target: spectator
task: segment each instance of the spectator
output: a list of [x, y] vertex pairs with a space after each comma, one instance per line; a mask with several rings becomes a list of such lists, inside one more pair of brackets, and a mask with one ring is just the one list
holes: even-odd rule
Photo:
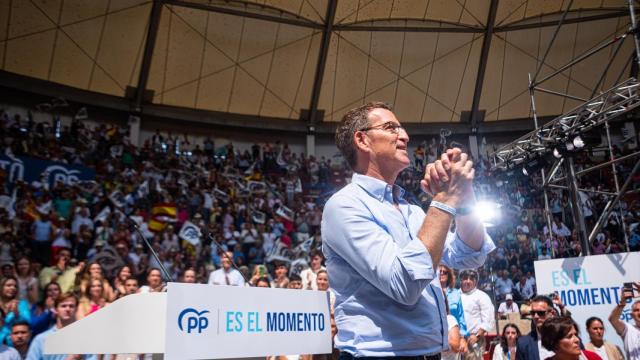
[[302, 280], [300, 276], [298, 275], [292, 274], [294, 275], [289, 276], [289, 282], [287, 288], [292, 289], [303, 289], [302, 284]]
[[162, 292], [166, 289], [162, 280], [162, 276], [161, 271], [157, 268], [151, 268], [147, 273], [147, 284], [139, 288], [140, 293], [158, 292]]
[[126, 281], [132, 277], [132, 273], [130, 267], [126, 265], [122, 266], [116, 271], [116, 275], [113, 281], [114, 285], [113, 287], [115, 290], [115, 298], [122, 297], [126, 292], [125, 285]]
[[452, 269], [442, 264], [439, 267], [439, 280], [442, 288], [445, 294], [449, 311], [448, 313], [455, 318], [459, 333], [464, 337], [468, 336], [467, 328], [464, 316], [464, 311], [461, 296], [461, 291], [455, 287], [456, 280]]
[[508, 277], [509, 273], [507, 270], [502, 271], [498, 271], [499, 276], [495, 283], [496, 290], [496, 296], [498, 300], [504, 299], [507, 294], [512, 294], [514, 286], [512, 280]]
[[0, 344], [0, 359], [7, 360], [22, 360], [20, 353], [14, 348], [8, 346], [4, 344]]
[[586, 328], [590, 338], [590, 342], [585, 345], [585, 348], [596, 353], [604, 360], [625, 360], [624, 355], [619, 347], [606, 341], [603, 340], [604, 332], [604, 324], [600, 318], [596, 317], [590, 317], [586, 322]]
[[60, 285], [62, 292], [67, 292], [72, 291], [75, 284], [76, 274], [83, 269], [83, 265], [81, 262], [75, 269], [68, 265], [72, 253], [67, 249], [61, 249], [56, 256], [56, 265], [44, 268], [40, 273], [39, 278], [40, 285], [43, 289], [46, 284], [55, 281]]
[[552, 351], [554, 355], [548, 358], [552, 360], [567, 359], [576, 360], [585, 358], [588, 360], [602, 360], [597, 354], [587, 350], [581, 350], [578, 326], [570, 317], [556, 317], [545, 320], [541, 329], [541, 343], [548, 351]]
[[256, 287], [270, 288], [270, 283], [268, 278], [266, 277], [262, 277], [258, 279], [256, 283]]
[[79, 320], [95, 312], [107, 305], [108, 303], [103, 285], [103, 281], [98, 278], [92, 278], [89, 282], [83, 294], [78, 303], [76, 317]]
[[544, 360], [554, 356], [554, 352], [543, 347], [541, 342], [540, 335], [544, 322], [548, 319], [555, 317], [552, 300], [548, 296], [537, 295], [531, 301], [531, 312], [533, 321], [531, 332], [527, 335], [520, 337], [517, 342], [516, 360]]
[[273, 288], [287, 288], [289, 280], [287, 275], [288, 273], [288, 269], [285, 263], [280, 262], [275, 264], [275, 278], [272, 284]]
[[[552, 231], [554, 235], [559, 237], [566, 238], [571, 236], [571, 232], [569, 228], [561, 221], [560, 217], [555, 216], [552, 225]], [[549, 233], [547, 232], [549, 231], [545, 230], [545, 234]]]
[[[24, 321], [19, 321], [14, 323], [11, 329], [10, 339], [12, 346], [16, 349], [20, 356], [19, 358], [20, 360], [25, 359], [29, 348], [29, 344], [31, 340], [31, 331], [28, 322]], [[2, 354], [0, 354], [0, 358], [2, 358]]]
[[[78, 300], [73, 294], [66, 293], [59, 296], [55, 301], [56, 323], [54, 327], [43, 333], [36, 336], [30, 346], [26, 360], [67, 360], [69, 355], [44, 355], [44, 344], [46, 339], [54, 332], [69, 325], [76, 321], [75, 316], [77, 308]], [[84, 360], [92, 360], [96, 357], [92, 355], [85, 355]], [[79, 358], [81, 355], [74, 355], [74, 358]]]
[[500, 337], [499, 342], [496, 346], [493, 351], [493, 355], [492, 360], [516, 360], [517, 345], [517, 341], [521, 334], [518, 326], [512, 323], [509, 323], [504, 326]]
[[462, 296], [461, 296], [467, 328], [469, 333], [468, 341], [469, 351], [465, 359], [480, 359], [484, 350], [485, 344], [485, 335], [494, 329], [495, 325], [495, 308], [487, 294], [476, 287], [477, 283], [478, 275], [475, 270], [463, 270], [460, 274], [461, 280]]
[[186, 283], [196, 283], [196, 272], [193, 268], [189, 268], [184, 271], [181, 282]]
[[31, 226], [33, 242], [32, 243], [32, 254], [35, 254], [36, 259], [43, 264], [48, 264], [50, 260], [51, 250], [51, 245], [53, 238], [53, 226], [49, 218], [50, 217], [43, 217], [35, 220]]
[[513, 300], [513, 295], [511, 294], [506, 294], [505, 297], [505, 301], [500, 304], [498, 309], [498, 313], [500, 318], [507, 318], [507, 315], [513, 313], [519, 314], [519, 310], [517, 305]]
[[523, 274], [524, 275], [520, 275], [518, 283], [516, 284], [514, 288], [520, 300], [529, 300], [535, 295], [535, 291], [531, 282], [528, 282], [527, 276]]
[[461, 333], [456, 319], [455, 317], [451, 315], [449, 307], [446, 292], [445, 295], [445, 304], [447, 308], [448, 339], [449, 350], [442, 352], [441, 357], [442, 360], [457, 360], [461, 358], [467, 351], [467, 344], [465, 338]]
[[320, 250], [314, 249], [309, 253], [310, 261], [310, 267], [302, 271], [300, 275], [303, 281], [303, 288], [308, 289], [317, 290], [316, 283], [316, 278], [318, 271], [322, 270], [326, 270], [322, 264], [324, 260], [324, 256]]
[[18, 299], [24, 299], [32, 304], [36, 303], [39, 298], [39, 288], [38, 281], [33, 272], [30, 259], [24, 255], [18, 258], [16, 265], [16, 277], [18, 281], [18, 288], [19, 290]]
[[[640, 299], [633, 302], [630, 313], [634, 323], [632, 324], [621, 320], [621, 314], [628, 301], [633, 298], [633, 290], [629, 291], [628, 289], [623, 288], [620, 299], [620, 301], [613, 310], [608, 319], [616, 331], [616, 332], [623, 340], [627, 360], [640, 360]], [[635, 290], [640, 291], [640, 283], [634, 283]]]
[[101, 264], [97, 262], [91, 262], [85, 269], [85, 270], [79, 278], [78, 290], [82, 294], [87, 294], [87, 289], [90, 285], [94, 279], [99, 280], [102, 284], [103, 291], [107, 301], [111, 302], [116, 298], [116, 294], [109, 282], [105, 277], [103, 268]]
[[121, 296], [124, 296], [134, 294], [139, 292], [139, 287], [138, 280], [135, 278], [130, 278], [125, 281], [124, 287], [125, 285], [125, 293]]
[[328, 291], [330, 296], [330, 306], [331, 314], [333, 314], [334, 306], [336, 298], [334, 293], [330, 289], [328, 274], [326, 270], [319, 270], [316, 277], [317, 289], [320, 291]]
[[0, 308], [3, 314], [7, 314], [4, 317], [4, 325], [0, 331], [0, 343], [4, 343], [7, 337], [10, 335], [13, 324], [19, 321], [24, 321], [31, 322], [30, 304], [25, 300], [20, 300], [17, 298], [18, 290], [17, 279], [11, 275], [0, 279]]
[[232, 262], [233, 252], [227, 252], [223, 254], [221, 260], [222, 268], [214, 271], [210, 274], [209, 278], [208, 283], [214, 285], [219, 285], [244, 286], [244, 279], [239, 271], [232, 268]]
[[42, 301], [33, 305], [31, 309], [31, 313], [33, 320], [30, 325], [32, 336], [33, 337], [49, 329], [55, 322], [55, 301], [62, 292], [59, 284], [55, 282], [51, 282], [45, 286], [43, 293], [44, 297]]

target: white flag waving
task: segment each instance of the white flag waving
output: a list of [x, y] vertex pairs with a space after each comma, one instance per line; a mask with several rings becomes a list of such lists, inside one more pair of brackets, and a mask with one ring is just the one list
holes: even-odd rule
[[291, 260], [291, 252], [289, 248], [279, 240], [275, 244], [271, 251], [267, 254], [266, 258], [266, 262], [279, 261], [289, 263]]
[[201, 233], [199, 227], [187, 220], [183, 225], [179, 233], [179, 237], [184, 240], [195, 246], [197, 246], [200, 242]]

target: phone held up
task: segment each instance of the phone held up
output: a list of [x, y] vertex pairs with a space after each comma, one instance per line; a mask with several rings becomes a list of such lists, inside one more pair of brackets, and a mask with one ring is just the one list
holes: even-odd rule
[[635, 288], [633, 282], [625, 282], [623, 285], [623, 293], [631, 293], [631, 294], [633, 298], [640, 297], [640, 294], [636, 286]]

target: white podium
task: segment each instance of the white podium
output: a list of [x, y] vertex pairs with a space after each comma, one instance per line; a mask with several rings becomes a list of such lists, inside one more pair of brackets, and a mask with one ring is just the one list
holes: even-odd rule
[[126, 296], [98, 311], [52, 334], [46, 339], [44, 352], [48, 354], [79, 354], [164, 353], [166, 359], [194, 359], [241, 358], [276, 355], [331, 353], [331, 328], [328, 293], [319, 291], [240, 287], [169, 283], [167, 293], [147, 293]]

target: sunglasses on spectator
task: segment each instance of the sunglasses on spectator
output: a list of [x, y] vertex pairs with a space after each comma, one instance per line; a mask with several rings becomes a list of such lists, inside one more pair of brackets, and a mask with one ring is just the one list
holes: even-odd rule
[[532, 316], [538, 315], [538, 317], [542, 317], [546, 316], [546, 315], [549, 311], [547, 310], [533, 311], [534, 310], [530, 311], [530, 312]]

